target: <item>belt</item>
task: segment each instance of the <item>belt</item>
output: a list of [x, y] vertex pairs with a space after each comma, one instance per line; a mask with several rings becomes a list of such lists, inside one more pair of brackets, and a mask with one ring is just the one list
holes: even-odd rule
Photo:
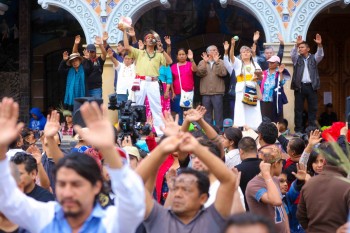
[[237, 82], [250, 81], [252, 80], [253, 76], [251, 75], [246, 75], [245, 79], [243, 75], [240, 75], [236, 77], [237, 81]]
[[136, 79], [138, 79], [148, 81], [158, 81], [158, 77], [144, 76], [136, 75]]
[[312, 85], [311, 81], [310, 83], [302, 83], [302, 85], [307, 86], [311, 86]]

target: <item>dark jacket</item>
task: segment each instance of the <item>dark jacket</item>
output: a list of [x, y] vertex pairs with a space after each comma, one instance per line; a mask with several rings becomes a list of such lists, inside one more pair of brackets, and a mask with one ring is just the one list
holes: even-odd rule
[[[294, 66], [294, 70], [292, 79], [291, 84], [291, 89], [296, 91], [300, 91], [301, 89], [301, 83], [303, 76], [305, 66], [304, 59], [301, 55], [299, 55], [296, 63]], [[309, 56], [310, 56], [307, 60], [308, 68], [313, 89], [314, 90], [318, 90], [320, 87], [320, 79], [317, 66], [318, 65], [314, 54], [310, 54]]]
[[341, 169], [335, 166], [325, 165], [323, 172], [318, 175], [311, 178], [304, 186], [301, 191], [301, 195], [297, 212], [297, 218], [304, 229], [309, 233], [326, 233], [335, 232], [342, 225], [346, 223], [349, 215], [350, 201], [350, 182], [342, 179], [346, 177], [346, 173]]
[[[262, 70], [264, 70], [268, 69], [268, 63], [266, 57], [264, 55], [264, 50], [260, 50], [260, 54], [257, 57], [257, 62], [260, 66]], [[280, 63], [282, 63], [283, 56], [284, 50], [284, 44], [280, 44], [279, 47], [279, 49], [277, 55], [280, 59]]]

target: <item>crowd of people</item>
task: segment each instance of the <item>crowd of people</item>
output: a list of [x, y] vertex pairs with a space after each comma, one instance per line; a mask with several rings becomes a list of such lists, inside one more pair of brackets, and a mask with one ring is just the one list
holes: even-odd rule
[[[349, 171], [349, 136], [347, 124], [342, 123], [335, 139], [323, 133], [316, 122], [317, 91], [320, 82], [317, 67], [323, 56], [321, 36], [317, 34], [315, 40], [318, 46], [317, 54], [309, 54], [309, 45], [299, 36], [291, 53], [294, 66], [292, 81], [296, 104], [295, 136], [288, 133], [288, 123], [283, 117], [283, 105], [289, 103], [282, 87], [291, 76], [282, 63], [284, 46], [283, 39], [279, 34], [280, 46], [276, 56], [272, 47], [266, 47], [262, 55], [256, 47], [260, 34], [254, 33], [252, 46], [241, 46], [239, 56], [234, 55], [236, 38], [224, 42], [223, 60], [216, 46], [210, 45], [201, 56], [202, 60], [196, 65], [192, 51], [181, 48], [176, 52], [177, 63], [172, 64], [170, 37], [165, 37], [165, 49], [159, 36], [153, 31], [147, 32], [141, 40], [137, 41], [134, 29], [121, 24], [117, 27], [123, 32], [123, 41], [119, 41], [116, 52], [107, 44], [108, 33], [96, 38], [95, 44], [87, 45], [83, 58], [79, 53], [80, 35], [75, 38], [72, 54], [65, 52], [58, 70], [68, 78], [63, 109], [52, 110], [45, 118], [38, 108], [30, 110], [31, 118], [28, 128], [18, 121], [19, 105], [10, 98], [4, 98], [0, 104], [0, 232], [95, 232], [152, 233], [165, 232], [256, 233], [349, 232], [350, 183], [347, 179]], [[133, 140], [134, 135], [117, 136], [123, 129], [113, 126], [108, 119], [106, 106], [86, 101], [79, 109], [86, 126], [73, 125], [72, 110], [75, 98], [89, 96], [101, 99], [103, 65], [108, 56], [112, 61], [115, 71], [115, 90], [119, 101], [133, 100], [137, 105], [146, 105], [148, 122], [153, 130], [146, 136]], [[224, 79], [230, 75], [230, 87], [232, 119], [223, 119], [223, 98], [226, 88]], [[62, 135], [74, 135], [78, 142], [67, 151], [61, 150]], [[201, 105], [193, 104], [194, 75], [200, 78]], [[309, 108], [308, 128], [302, 128], [302, 107], [306, 98]], [[330, 125], [335, 118], [328, 109], [322, 116], [323, 121]], [[96, 55], [96, 44], [100, 48], [101, 56]]]

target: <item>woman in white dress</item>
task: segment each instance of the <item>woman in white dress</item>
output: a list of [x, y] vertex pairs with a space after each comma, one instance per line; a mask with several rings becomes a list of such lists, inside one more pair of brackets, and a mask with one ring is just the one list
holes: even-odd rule
[[[250, 128], [256, 130], [262, 121], [260, 106], [260, 102], [261, 96], [260, 86], [256, 82], [260, 76], [261, 72], [261, 69], [258, 63], [254, 62], [252, 58], [252, 49], [246, 46], [242, 46], [240, 50], [240, 57], [238, 58], [231, 55], [231, 62], [226, 54], [224, 57], [224, 62], [226, 69], [230, 72], [235, 71], [237, 81], [235, 90], [236, 94], [234, 116], [234, 126], [242, 127], [246, 125]], [[242, 102], [245, 91], [246, 86], [256, 89], [257, 95], [257, 101], [256, 105], [248, 105]], [[232, 41], [231, 44], [232, 47]]]

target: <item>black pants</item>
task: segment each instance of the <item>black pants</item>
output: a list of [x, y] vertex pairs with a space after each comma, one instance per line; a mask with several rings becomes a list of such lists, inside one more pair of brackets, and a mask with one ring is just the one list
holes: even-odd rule
[[302, 84], [301, 86], [301, 90], [297, 91], [294, 92], [295, 100], [295, 107], [294, 111], [295, 115], [295, 132], [303, 132], [303, 114], [305, 98], [307, 100], [308, 110], [307, 108], [308, 114], [308, 125], [311, 126], [315, 126], [316, 124], [316, 116], [317, 112], [318, 100], [317, 91], [313, 89], [311, 83], [307, 83], [309, 84]]
[[209, 123], [209, 124], [213, 124], [213, 114], [215, 120], [216, 126], [222, 129], [223, 125], [223, 97], [222, 93], [217, 95], [203, 95], [202, 98], [202, 105], [207, 109], [206, 113], [204, 117], [205, 121]]

